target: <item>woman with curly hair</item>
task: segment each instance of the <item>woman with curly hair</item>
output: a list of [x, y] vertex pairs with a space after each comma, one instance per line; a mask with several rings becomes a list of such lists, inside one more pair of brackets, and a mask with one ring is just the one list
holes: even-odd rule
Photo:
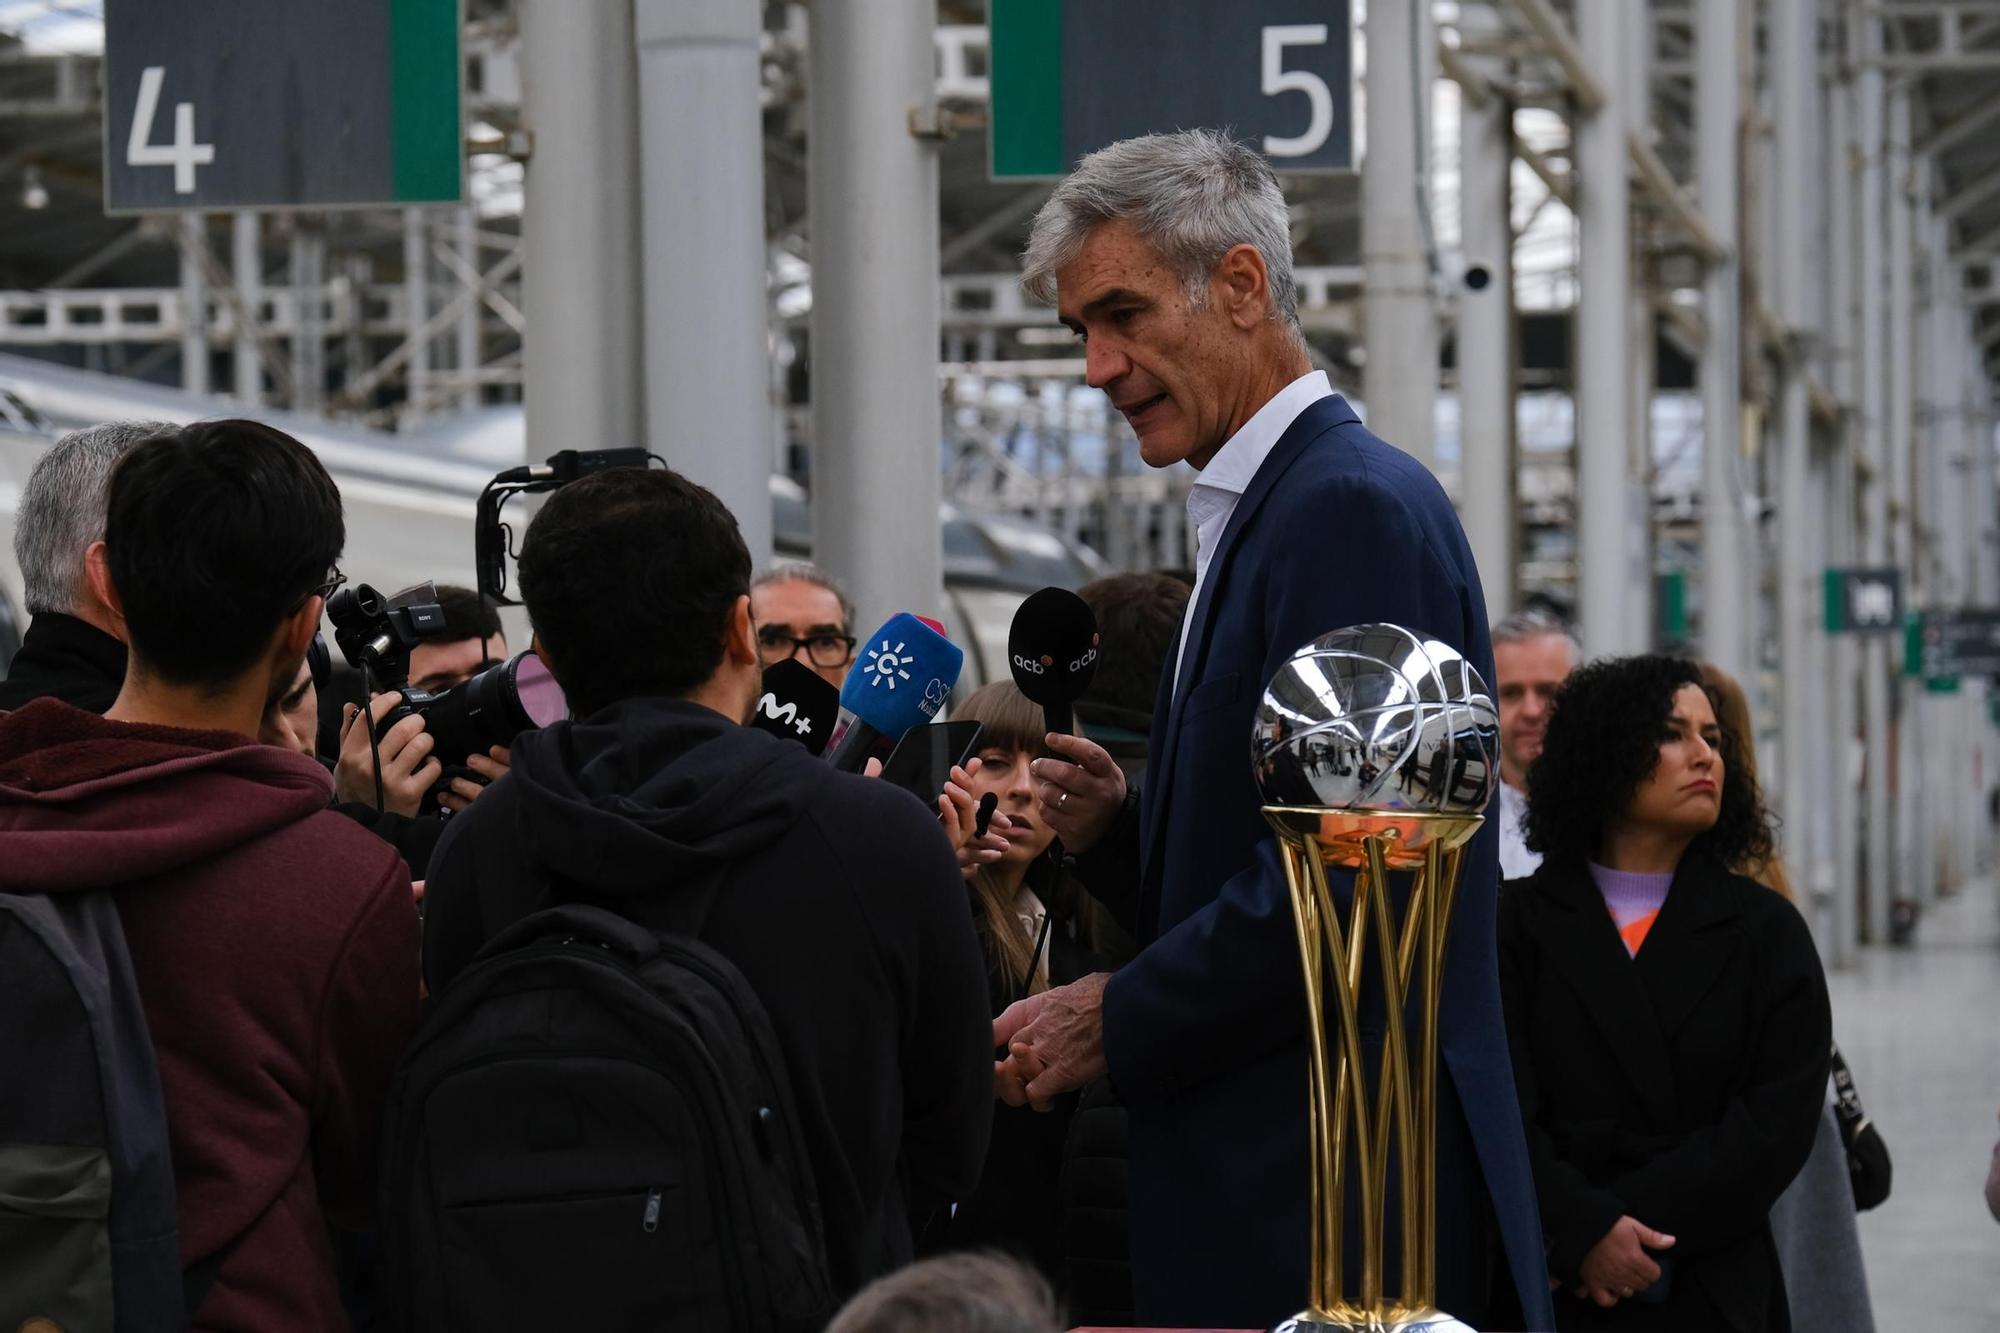
[[1722, 728], [1696, 663], [1649, 655], [1604, 661], [1579, 669], [1558, 696], [1540, 757], [1529, 775], [1528, 844], [1545, 857], [1541, 870], [1503, 894], [1498, 919], [1501, 989], [1562, 1329], [1788, 1331], [1789, 1311], [1767, 1214], [1806, 1159], [1814, 1140], [1828, 1069], [1830, 1015], [1823, 973], [1805, 922], [1785, 899], [1730, 869], [1771, 858], [1771, 828], [1740, 737]]

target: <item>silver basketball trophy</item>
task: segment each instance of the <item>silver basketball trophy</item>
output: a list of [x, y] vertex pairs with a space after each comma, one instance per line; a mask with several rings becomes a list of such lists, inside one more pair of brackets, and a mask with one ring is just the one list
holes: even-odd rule
[[[1435, 1306], [1437, 1050], [1447, 931], [1465, 854], [1497, 782], [1498, 716], [1486, 684], [1455, 648], [1395, 624], [1370, 624], [1334, 631], [1299, 649], [1281, 666], [1264, 693], [1254, 724], [1253, 763], [1265, 815], [1279, 838], [1300, 946], [1310, 1026], [1311, 1284], [1307, 1308], [1278, 1326], [1280, 1333], [1409, 1333], [1466, 1329]], [[1380, 980], [1387, 1029], [1372, 1082], [1358, 1027], [1364, 983]], [[1356, 1195], [1359, 1266], [1350, 1300], [1343, 1266], [1349, 1184]], [[1393, 1284], [1384, 1268], [1392, 1171], [1398, 1218], [1400, 1270]], [[1332, 867], [1354, 872], [1352, 896], [1343, 908], [1328, 882]]]

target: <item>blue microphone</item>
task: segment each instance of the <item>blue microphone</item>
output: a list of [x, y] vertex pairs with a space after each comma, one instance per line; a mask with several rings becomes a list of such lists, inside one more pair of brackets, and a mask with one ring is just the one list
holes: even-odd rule
[[943, 707], [963, 667], [963, 651], [911, 613], [898, 613], [863, 642], [839, 695], [841, 707], [852, 718], [834, 737], [826, 757], [836, 768], [858, 773], [883, 740], [898, 740], [908, 729], [929, 724]]

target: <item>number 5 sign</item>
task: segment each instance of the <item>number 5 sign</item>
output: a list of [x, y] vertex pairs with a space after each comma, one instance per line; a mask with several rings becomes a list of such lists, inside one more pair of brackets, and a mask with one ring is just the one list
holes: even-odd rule
[[105, 210], [116, 213], [169, 209], [316, 208], [456, 201], [462, 197], [460, 0], [105, 0]]
[[1148, 133], [1195, 127], [1224, 129], [1263, 152], [1278, 171], [1326, 172], [1352, 169], [1352, 33], [1347, 0], [989, 0], [992, 174], [996, 177], [1055, 177], [1069, 170], [1080, 156], [1118, 140]]

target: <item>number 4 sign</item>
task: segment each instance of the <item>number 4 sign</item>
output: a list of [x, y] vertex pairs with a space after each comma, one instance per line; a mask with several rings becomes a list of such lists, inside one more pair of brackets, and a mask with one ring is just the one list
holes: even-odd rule
[[174, 190], [180, 194], [193, 194], [196, 187], [196, 167], [212, 164], [215, 159], [214, 145], [196, 141], [194, 122], [195, 109], [192, 102], [182, 101], [175, 105], [173, 141], [169, 144], [151, 143], [165, 71], [164, 66], [148, 66], [141, 73], [135, 110], [127, 142], [125, 163], [132, 166], [171, 166], [174, 172]]

